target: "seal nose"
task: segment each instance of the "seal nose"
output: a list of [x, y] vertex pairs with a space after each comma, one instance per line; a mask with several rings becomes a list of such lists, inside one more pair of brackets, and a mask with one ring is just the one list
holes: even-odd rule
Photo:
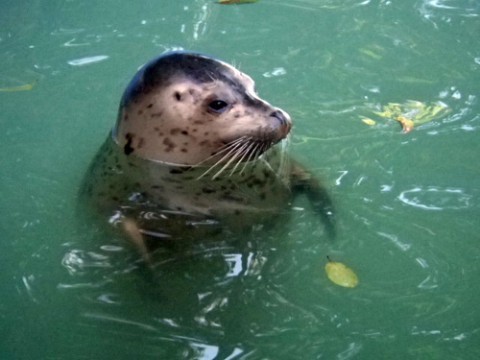
[[284, 111], [277, 109], [270, 114], [270, 117], [272, 117], [276, 119], [279, 123], [282, 128], [284, 135], [282, 136], [286, 136], [289, 132], [291, 128], [291, 121], [289, 116]]
[[286, 125], [288, 122], [287, 118], [284, 113], [285, 112], [278, 110], [274, 110], [270, 115], [270, 116], [275, 118], [279, 121], [281, 125]]

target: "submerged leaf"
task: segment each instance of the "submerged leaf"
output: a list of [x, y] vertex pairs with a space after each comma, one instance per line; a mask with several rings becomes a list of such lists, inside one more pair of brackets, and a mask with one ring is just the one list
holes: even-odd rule
[[367, 56], [377, 60], [379, 60], [383, 57], [381, 55], [369, 49], [365, 48], [361, 48], [360, 50], [359, 48], [360, 53], [361, 53]]
[[36, 81], [33, 82], [28, 84], [27, 84], [11, 87], [4, 88], [0, 88], [0, 92], [12, 92], [27, 91], [32, 90], [36, 83]]
[[358, 286], [358, 278], [356, 274], [352, 270], [342, 263], [331, 261], [328, 257], [328, 262], [325, 266], [325, 270], [329, 279], [334, 283], [340, 286], [344, 287], [348, 287], [352, 288]]

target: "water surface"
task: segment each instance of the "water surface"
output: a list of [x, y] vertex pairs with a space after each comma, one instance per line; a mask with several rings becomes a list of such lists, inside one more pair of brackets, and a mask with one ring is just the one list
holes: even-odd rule
[[[375, 358], [476, 359], [480, 356], [479, 210], [480, 42], [479, 1], [264, 0], [250, 5], [221, 6], [209, 0], [149, 1], [121, 4], [117, 2], [33, 1], [0, 5], [0, 120], [1, 130], [0, 219], [1, 239], [0, 354], [3, 359], [166, 358], [203, 359], [370, 359]], [[97, 226], [76, 217], [77, 192], [85, 170], [114, 122], [121, 93], [136, 69], [150, 58], [174, 48], [205, 52], [232, 63], [256, 79], [260, 95], [291, 114], [295, 123], [290, 152], [318, 175], [332, 194], [338, 213], [338, 237], [332, 242], [325, 236], [322, 224], [302, 197], [292, 205], [293, 220], [270, 231], [259, 230], [243, 236], [162, 249], [154, 273], [145, 271], [135, 250], [121, 238], [105, 236]], [[360, 121], [390, 102], [403, 103], [409, 100], [446, 104], [450, 112], [405, 134], [396, 120], [378, 119], [374, 127]], [[327, 255], [354, 268], [361, 281], [356, 289], [343, 289], [329, 282], [323, 270]]]

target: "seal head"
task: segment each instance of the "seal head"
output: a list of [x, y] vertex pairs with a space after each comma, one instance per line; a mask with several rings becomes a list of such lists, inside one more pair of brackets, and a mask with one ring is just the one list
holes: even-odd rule
[[146, 65], [137, 73], [128, 86], [122, 98], [116, 125], [112, 133], [114, 140], [122, 149], [126, 156], [134, 155], [141, 158], [163, 163], [194, 166], [198, 165], [209, 166], [230, 161], [243, 162], [257, 158], [275, 144], [286, 137], [291, 128], [291, 120], [287, 113], [263, 100], [256, 94], [254, 82], [250, 77], [224, 62], [200, 54], [185, 52], [172, 52], [161, 56]]

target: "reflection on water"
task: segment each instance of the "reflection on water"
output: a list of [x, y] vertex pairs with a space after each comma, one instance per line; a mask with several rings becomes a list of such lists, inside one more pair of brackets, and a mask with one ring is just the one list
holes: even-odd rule
[[422, 16], [436, 25], [436, 21], [440, 21], [448, 23], [451, 23], [453, 19], [460, 17], [470, 17], [474, 18], [478, 17], [479, 10], [480, 6], [478, 2], [474, 0], [462, 0], [458, 1], [446, 0], [424, 0], [418, 2], [418, 8]]
[[98, 55], [96, 56], [86, 57], [72, 60], [68, 61], [68, 64], [74, 66], [82, 66], [98, 62], [103, 61], [109, 58], [109, 56], [103, 55]]

